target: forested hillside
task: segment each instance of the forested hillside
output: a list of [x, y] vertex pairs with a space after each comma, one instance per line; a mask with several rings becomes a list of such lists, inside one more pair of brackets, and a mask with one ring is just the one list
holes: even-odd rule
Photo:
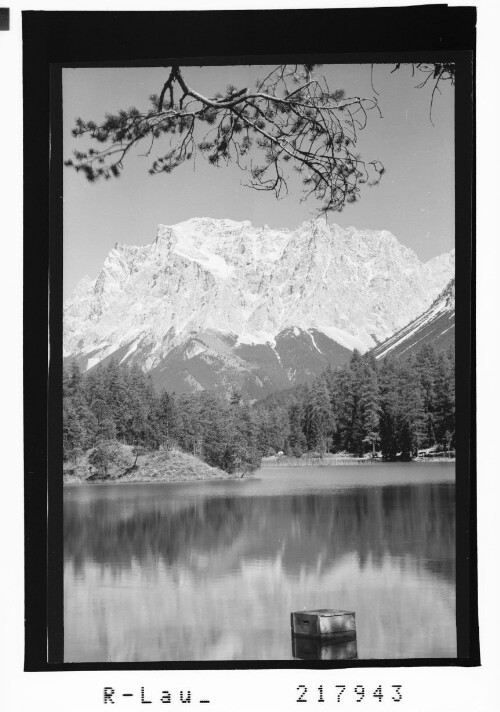
[[[259, 466], [261, 453], [258, 447], [258, 428], [256, 411], [247, 404], [242, 404], [237, 395], [230, 402], [208, 391], [179, 396], [166, 392], [156, 393], [150, 376], [145, 374], [136, 366], [122, 366], [111, 360], [106, 366], [98, 367], [83, 377], [75, 363], [64, 373], [64, 436], [64, 455], [66, 460], [76, 459], [81, 453], [93, 448], [98, 450], [98, 461], [102, 453], [112, 451], [112, 443], [116, 441], [136, 446], [138, 452], [176, 446], [197, 456], [213, 467], [218, 467], [228, 472], [251, 470]], [[95, 467], [102, 467], [101, 462], [95, 461]]]
[[96, 468], [106, 471], [106, 458], [113, 458], [113, 443], [117, 442], [135, 446], [137, 452], [175, 447], [198, 456], [208, 464], [231, 473], [256, 469], [262, 457], [279, 452], [299, 457], [304, 453], [348, 452], [357, 456], [380, 451], [385, 459], [410, 459], [419, 449], [435, 446], [448, 450], [455, 446], [454, 354], [452, 350], [437, 355], [431, 345], [425, 345], [417, 354], [405, 360], [387, 358], [380, 364], [371, 353], [362, 356], [356, 349], [347, 365], [334, 370], [328, 369], [311, 383], [279, 392], [253, 404], [244, 401], [237, 392], [228, 400], [209, 391], [178, 395], [168, 392], [156, 393], [151, 377], [135, 366], [119, 365], [113, 360], [83, 376], [74, 362], [64, 373], [64, 458], [70, 462], [90, 450], [89, 461]]
[[447, 450], [455, 447], [455, 362], [453, 349], [437, 355], [432, 345], [425, 345], [417, 354], [405, 360], [388, 358], [379, 363], [371, 352], [361, 356], [355, 349], [348, 364], [334, 370], [328, 369], [310, 385], [302, 386], [273, 394], [256, 405], [262, 425], [262, 444], [270, 450], [279, 450], [299, 456], [308, 451], [320, 453], [345, 451], [361, 457], [368, 452], [380, 451], [384, 459], [410, 459], [420, 449], [436, 446]]

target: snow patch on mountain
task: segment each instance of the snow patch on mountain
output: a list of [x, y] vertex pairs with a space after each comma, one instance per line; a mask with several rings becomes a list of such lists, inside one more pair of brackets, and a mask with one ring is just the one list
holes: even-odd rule
[[370, 347], [374, 345], [374, 339], [367, 335], [363, 335], [364, 339], [354, 336], [346, 331], [333, 326], [326, 326], [322, 325], [317, 327], [319, 331], [320, 331], [341, 345], [351, 350], [358, 349], [361, 353], [365, 353]]
[[137, 338], [132, 344], [126, 353], [120, 361], [120, 363], [122, 363], [126, 361], [137, 349], [141, 338]]
[[374, 352], [378, 360], [389, 354], [402, 355], [429, 340], [439, 349], [440, 344], [448, 345], [449, 339], [442, 338], [454, 330], [455, 322], [455, 281], [453, 278], [429, 308], [381, 345]]
[[189, 360], [193, 358], [198, 355], [205, 353], [208, 349], [199, 342], [193, 342], [184, 352], [184, 359]]
[[251, 333], [245, 332], [239, 335], [237, 340], [239, 344], [247, 344], [251, 345], [262, 344], [260, 345], [268, 344], [274, 347], [275, 343], [275, 339], [273, 334], [269, 332], [262, 331]]
[[318, 347], [313, 335], [311, 332], [312, 331], [309, 331], [307, 332], [311, 339], [313, 345], [316, 350], [320, 353], [322, 353], [320, 348]]
[[213, 253], [214, 246], [212, 241], [209, 240], [205, 245], [201, 246], [196, 242], [196, 232], [188, 229], [191, 226], [191, 222], [182, 229], [177, 232], [177, 241], [173, 247], [173, 252], [178, 255], [199, 264], [205, 270], [211, 273], [215, 277], [221, 280], [228, 280], [234, 275], [234, 267], [228, 265], [222, 256]]

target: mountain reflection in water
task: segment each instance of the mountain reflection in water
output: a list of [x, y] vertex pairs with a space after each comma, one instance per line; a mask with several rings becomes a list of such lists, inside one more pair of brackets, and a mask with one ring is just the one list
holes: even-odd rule
[[64, 506], [65, 588], [65, 661], [234, 660], [291, 660], [289, 611], [320, 607], [348, 609], [357, 612], [357, 658], [456, 657], [455, 602], [455, 514], [453, 466], [412, 464], [348, 468], [281, 468], [261, 470], [257, 479], [241, 482], [66, 487]]

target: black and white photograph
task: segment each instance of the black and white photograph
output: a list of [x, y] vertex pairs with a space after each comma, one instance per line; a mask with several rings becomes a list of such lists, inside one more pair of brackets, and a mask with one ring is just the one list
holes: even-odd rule
[[455, 591], [455, 420], [454, 63], [448, 62], [309, 64], [293, 63], [257, 65], [63, 68], [64, 208], [63, 426], [64, 462], [64, 660], [68, 662], [456, 658]]
[[[475, 291], [475, 8], [421, 7], [408, 8], [146, 12], [24, 12], [23, 20], [24, 184], [24, 672], [51, 673], [57, 711], [72, 680], [74, 709], [99, 709], [104, 704], [207, 704], [222, 709], [289, 709], [299, 702], [434, 709], [459, 696], [460, 668], [482, 668], [493, 623], [480, 620], [486, 648], [479, 641], [476, 529], [490, 520], [476, 511]], [[426, 699], [426, 680], [440, 681], [437, 696]], [[457, 708], [472, 704], [470, 677]]]

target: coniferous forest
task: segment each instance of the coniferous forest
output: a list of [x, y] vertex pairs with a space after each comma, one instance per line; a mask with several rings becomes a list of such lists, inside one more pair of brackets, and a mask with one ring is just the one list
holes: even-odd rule
[[73, 361], [63, 372], [63, 437], [65, 461], [70, 462], [87, 452], [90, 464], [105, 474], [107, 463], [120, 443], [134, 446], [135, 453], [175, 447], [229, 473], [258, 469], [262, 457], [280, 453], [298, 458], [307, 453], [322, 456], [331, 453], [349, 453], [354, 456], [377, 455], [386, 460], [410, 460], [421, 450], [432, 447], [447, 451], [455, 447], [455, 365], [453, 349], [438, 353], [427, 343], [415, 354], [407, 358], [376, 360], [372, 353], [362, 355], [355, 350], [347, 364], [334, 370], [329, 368], [312, 382], [275, 393], [260, 401], [249, 403], [236, 391], [229, 398], [209, 391], [186, 394], [157, 392], [151, 378], [136, 366], [120, 365], [114, 360], [83, 375]]

